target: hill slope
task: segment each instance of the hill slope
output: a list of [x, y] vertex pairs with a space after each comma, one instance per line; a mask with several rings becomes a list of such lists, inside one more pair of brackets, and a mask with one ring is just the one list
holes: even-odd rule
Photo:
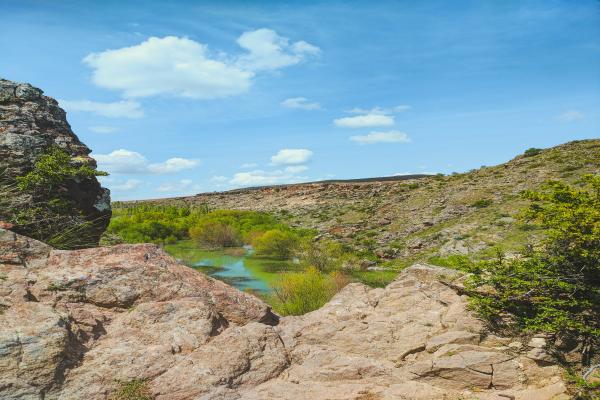
[[366, 255], [373, 255], [381, 259], [393, 259], [404, 265], [438, 255], [490, 252], [495, 245], [506, 251], [516, 250], [537, 235], [531, 227], [517, 222], [515, 218], [521, 208], [527, 204], [518, 195], [523, 190], [540, 188], [541, 184], [549, 179], [573, 182], [588, 173], [600, 174], [600, 139], [571, 142], [555, 147], [518, 156], [506, 163], [491, 167], [485, 167], [465, 173], [446, 176], [439, 175], [398, 181], [324, 182], [236, 190], [227, 192], [199, 194], [195, 196], [151, 201], [162, 203], [208, 204], [212, 208], [258, 210], [276, 213], [292, 225], [317, 229], [321, 234], [344, 242]]

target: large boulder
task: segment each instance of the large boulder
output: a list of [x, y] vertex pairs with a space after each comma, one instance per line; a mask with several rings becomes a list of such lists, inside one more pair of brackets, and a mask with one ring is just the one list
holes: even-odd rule
[[[31, 171], [38, 157], [53, 147], [61, 148], [72, 157], [74, 163], [96, 167], [96, 161], [89, 156], [91, 150], [81, 142], [73, 132], [66, 118], [66, 113], [59, 106], [56, 100], [43, 95], [43, 91], [25, 83], [17, 83], [0, 78], [0, 169], [3, 173], [2, 179], [10, 180], [23, 175]], [[92, 222], [83, 235], [92, 244], [97, 244], [111, 217], [110, 197], [108, 189], [102, 188], [97, 179], [93, 177], [67, 183], [65, 193], [72, 207], [73, 215], [82, 215], [85, 220]], [[30, 206], [33, 200], [25, 196], [13, 199], [13, 203], [22, 208]], [[0, 209], [0, 220], [6, 217], [7, 210]], [[13, 196], [19, 196], [16, 191]]]
[[554, 400], [570, 398], [558, 366], [528, 356], [529, 350], [543, 346], [540, 340], [527, 341], [495, 336], [468, 310], [466, 297], [461, 294], [462, 273], [429, 265], [415, 265], [403, 271], [398, 278], [384, 289], [371, 289], [361, 284], [350, 284], [322, 308], [303, 316], [278, 318], [262, 301], [178, 263], [154, 245], [124, 245], [72, 251], [59, 250], [0, 228], [0, 399], [107, 400], [121, 387], [133, 382], [154, 400], [305, 399], [407, 399]]

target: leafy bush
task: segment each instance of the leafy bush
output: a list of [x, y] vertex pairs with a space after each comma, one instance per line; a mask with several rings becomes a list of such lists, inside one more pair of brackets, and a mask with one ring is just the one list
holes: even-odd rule
[[534, 156], [541, 153], [544, 150], [537, 148], [530, 148], [526, 150], [525, 149], [524, 155], [525, 157], [529, 157]]
[[190, 238], [195, 241], [198, 245], [209, 248], [232, 247], [241, 245], [240, 234], [238, 230], [233, 226], [226, 223], [213, 220], [204, 220], [189, 229]]
[[274, 295], [272, 303], [275, 311], [282, 315], [301, 315], [320, 308], [348, 283], [347, 277], [337, 271], [330, 274], [325, 274], [319, 271], [316, 268], [312, 267], [303, 272], [297, 273], [285, 273], [277, 280], [272, 285]]
[[291, 258], [295, 251], [299, 245], [299, 239], [298, 235], [291, 231], [286, 231], [278, 229], [274, 229], [266, 232], [255, 239], [253, 245], [257, 255], [271, 257], [283, 260]]
[[[106, 175], [106, 173], [95, 169], [72, 158], [66, 151], [56, 147], [52, 147], [37, 159], [32, 170], [24, 176], [17, 177], [13, 180], [8, 179], [2, 171], [0, 182], [0, 217], [13, 225], [16, 232], [40, 240], [60, 249], [70, 249], [91, 246], [95, 244], [95, 233], [93, 228], [96, 221], [87, 220], [83, 214], [74, 209], [74, 205], [69, 196], [69, 185], [98, 176]], [[29, 200], [23, 202], [24, 197]]]
[[149, 390], [147, 386], [147, 382], [142, 379], [135, 379], [125, 382], [119, 382], [119, 386], [117, 390], [109, 397], [109, 400], [151, 400], [152, 398]]
[[204, 204], [196, 207], [146, 204], [113, 203], [113, 217], [103, 237], [103, 244], [108, 244], [121, 242], [134, 243], [152, 242], [157, 243], [171, 243], [178, 240], [189, 239], [188, 230], [198, 222], [202, 217], [208, 213], [208, 209]]
[[493, 200], [491, 199], [480, 199], [478, 200], [477, 200], [471, 204], [471, 207], [480, 208], [485, 208], [493, 204]]
[[[510, 315], [509, 325], [527, 331], [545, 331], [582, 340], [585, 348], [592, 348], [598, 345], [600, 338], [600, 175], [588, 175], [583, 178], [584, 188], [578, 188], [559, 182], [549, 182], [543, 192], [526, 192], [523, 196], [533, 202], [522, 216], [534, 221], [546, 230], [546, 238], [539, 248], [529, 247], [521, 258], [507, 259], [501, 256], [494, 260], [477, 264], [474, 268], [475, 273], [469, 286], [474, 305], [481, 315], [498, 323], [505, 320], [501, 316]], [[490, 288], [484, 292], [480, 291], [481, 286]]]

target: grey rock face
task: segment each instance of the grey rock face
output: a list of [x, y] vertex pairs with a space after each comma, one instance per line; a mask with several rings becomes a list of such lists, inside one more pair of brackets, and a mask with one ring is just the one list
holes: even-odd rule
[[[9, 179], [24, 175], [32, 169], [37, 158], [53, 146], [63, 149], [71, 155], [76, 162], [96, 167], [96, 161], [88, 155], [92, 151], [77, 138], [67, 121], [65, 111], [60, 108], [56, 100], [43, 95], [43, 91], [28, 84], [0, 79], [0, 170], [4, 170], [5, 178]], [[88, 237], [97, 242], [107, 225], [111, 215], [109, 190], [101, 187], [95, 177], [78, 182], [74, 182], [68, 187], [69, 199], [74, 206], [74, 213], [81, 213], [86, 220], [94, 222]], [[24, 197], [18, 201], [25, 207], [31, 200]], [[0, 221], [2, 218], [2, 210], [0, 210]]]

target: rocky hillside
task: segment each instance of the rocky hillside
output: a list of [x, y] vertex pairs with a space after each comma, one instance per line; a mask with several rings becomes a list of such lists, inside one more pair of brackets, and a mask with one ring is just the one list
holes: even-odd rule
[[492, 336], [468, 310], [461, 289], [462, 275], [455, 271], [424, 265], [410, 267], [384, 289], [371, 289], [361, 284], [350, 284], [321, 309], [300, 317], [277, 318], [263, 302], [180, 264], [153, 245], [129, 245], [70, 251], [53, 249], [41, 243], [0, 228], [0, 398], [60, 400], [154, 399], [158, 400], [313, 399], [349, 400], [404, 399], [558, 400], [570, 398], [560, 371], [547, 351], [544, 337], [512, 338]]
[[[54, 146], [66, 151], [77, 165], [85, 165], [95, 168], [97, 163], [88, 154], [92, 151], [81, 142], [71, 129], [66, 119], [66, 114], [58, 105], [57, 101], [44, 95], [41, 90], [30, 85], [0, 79], [0, 180], [10, 181], [31, 171], [39, 157]], [[91, 244], [98, 243], [100, 236], [108, 224], [111, 216], [110, 197], [108, 189], [102, 188], [96, 178], [92, 177], [83, 180], [66, 182], [64, 192], [74, 215], [81, 215], [91, 224], [84, 234]], [[42, 199], [35, 199], [25, 194], [14, 191], [11, 194], [14, 208], [21, 210], [36, 206]], [[6, 214], [15, 210], [8, 210], [6, 205], [0, 204], [0, 220], [9, 219]]]
[[600, 140], [587, 140], [569, 143], [540, 151], [530, 151], [500, 165], [480, 168], [466, 173], [425, 177], [401, 181], [384, 181], [317, 183], [258, 188], [216, 193], [205, 193], [190, 197], [155, 201], [158, 202], [195, 204], [206, 203], [213, 208], [261, 210], [276, 213], [294, 225], [317, 229], [323, 235], [345, 242], [366, 253], [373, 253], [381, 259], [395, 259], [404, 265], [438, 255], [490, 252], [493, 246], [500, 246], [506, 251], [516, 250], [537, 234], [530, 227], [517, 222], [515, 218], [519, 211], [527, 203], [520, 199], [519, 192], [528, 189], [538, 189], [542, 183], [550, 179], [574, 182], [586, 173], [600, 173]]

